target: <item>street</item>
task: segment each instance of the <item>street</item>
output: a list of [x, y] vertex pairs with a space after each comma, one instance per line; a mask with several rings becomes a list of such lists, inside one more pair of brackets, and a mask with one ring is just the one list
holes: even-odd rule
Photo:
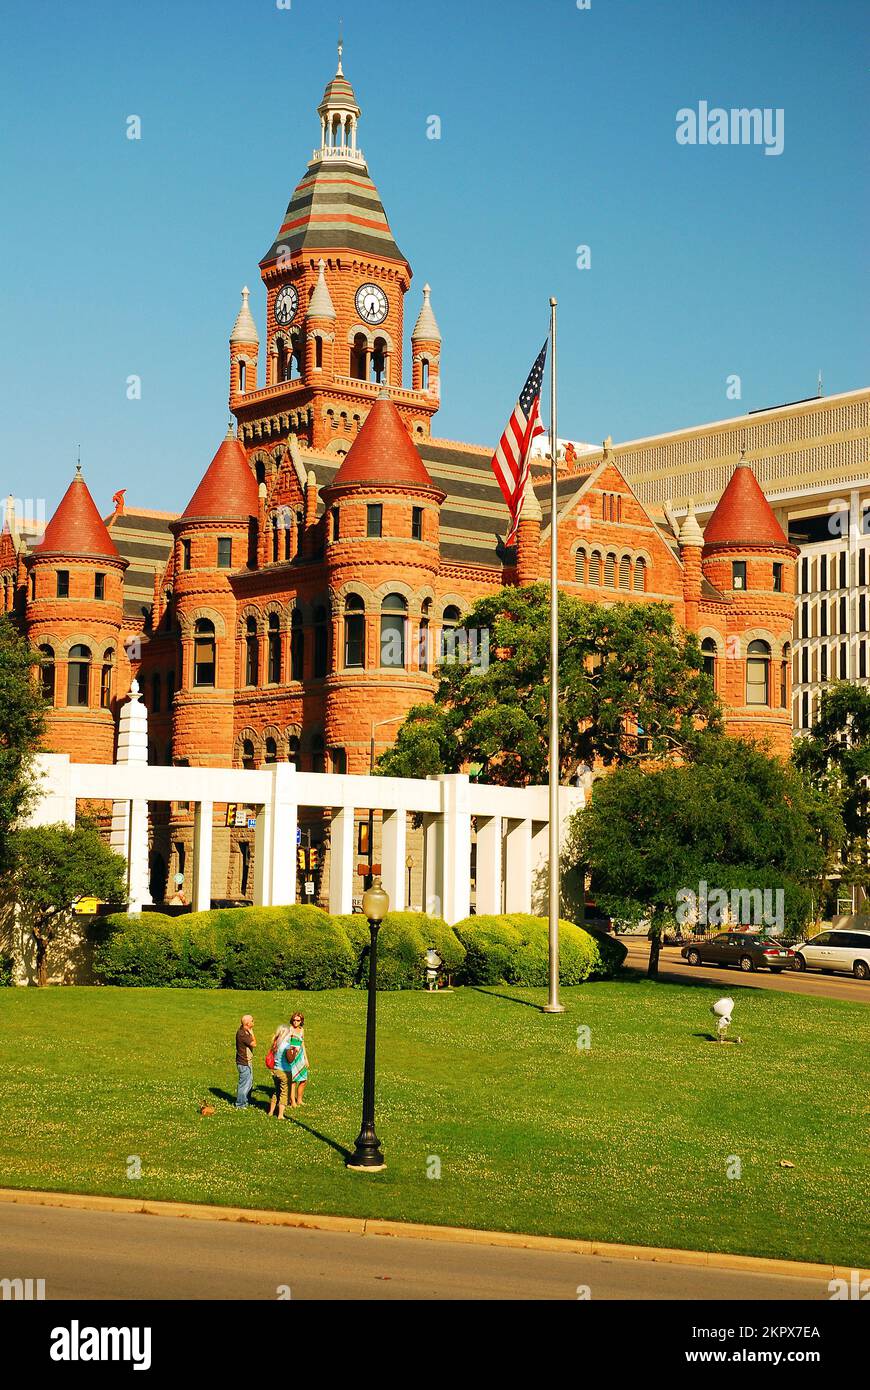
[[3, 1203], [0, 1207], [0, 1279], [44, 1279], [46, 1300], [274, 1300], [287, 1297], [297, 1300], [573, 1300], [585, 1296], [597, 1300], [823, 1300], [829, 1297], [826, 1279], [703, 1268], [681, 1265], [410, 1238], [353, 1234], [161, 1216], [79, 1210]]
[[[816, 972], [797, 973], [793, 970], [785, 970], [778, 976], [766, 970], [744, 973], [737, 968], [708, 965], [693, 968], [681, 957], [679, 945], [662, 947], [659, 964], [659, 978], [664, 981], [715, 984], [731, 989], [737, 987], [762, 988], [812, 996], [870, 1003], [870, 982], [856, 980], [848, 975], [827, 975]], [[629, 949], [625, 965], [645, 973], [648, 965], [649, 943], [645, 936], [629, 937], [618, 938]]]

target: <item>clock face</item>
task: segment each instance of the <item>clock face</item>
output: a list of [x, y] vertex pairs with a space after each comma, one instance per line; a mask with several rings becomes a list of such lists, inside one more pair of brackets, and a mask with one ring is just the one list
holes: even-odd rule
[[358, 312], [363, 321], [371, 325], [379, 325], [386, 319], [389, 309], [389, 302], [385, 292], [377, 285], [370, 282], [360, 287], [356, 294], [355, 301]]
[[299, 302], [298, 293], [294, 286], [289, 284], [282, 287], [275, 300], [274, 313], [276, 322], [283, 327], [289, 326], [293, 321], [296, 315]]

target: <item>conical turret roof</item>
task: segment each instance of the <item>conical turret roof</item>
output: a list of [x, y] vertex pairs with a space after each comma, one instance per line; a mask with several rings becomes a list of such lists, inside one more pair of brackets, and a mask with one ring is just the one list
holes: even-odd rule
[[416, 324], [412, 334], [412, 341], [441, 341], [441, 334], [430, 302], [431, 288], [427, 283], [423, 290], [423, 304]]
[[242, 290], [242, 302], [230, 336], [230, 343], [258, 344], [259, 340], [255, 322], [251, 313], [249, 305], [249, 290], [246, 285]]
[[34, 549], [35, 554], [59, 554], [117, 560], [121, 557], [96, 506], [79, 468], [47, 526], [43, 539]]
[[315, 317], [331, 319], [335, 319], [336, 313], [325, 277], [325, 260], [320, 257], [319, 266], [319, 277], [308, 306], [308, 317]]
[[243, 447], [230, 428], [182, 515], [182, 521], [213, 518], [218, 519], [247, 520], [258, 515], [258, 492], [257, 483]]
[[766, 498], [745, 455], [741, 454], [740, 460], [704, 530], [704, 547], [719, 544], [741, 544], [764, 547], [768, 545], [785, 546], [789, 543]]
[[428, 473], [388, 392], [384, 391], [376, 399], [359, 433], [330, 485], [335, 488], [361, 484], [397, 486], [438, 491]]

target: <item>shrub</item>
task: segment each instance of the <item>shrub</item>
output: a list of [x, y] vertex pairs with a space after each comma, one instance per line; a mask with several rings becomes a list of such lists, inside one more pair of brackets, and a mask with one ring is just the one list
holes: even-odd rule
[[356, 966], [356, 955], [339, 920], [313, 906], [269, 908], [228, 909], [210, 915], [220, 917], [217, 929], [225, 941], [225, 983], [227, 988], [276, 990], [317, 990], [346, 987], [352, 983]]
[[174, 921], [158, 913], [141, 915], [115, 914], [95, 923], [91, 933], [97, 942], [94, 958], [94, 976], [100, 983], [128, 987], [146, 987], [167, 986], [175, 981], [177, 960], [174, 948]]
[[[443, 919], [418, 912], [389, 912], [382, 925], [378, 940], [378, 990], [396, 990], [422, 988], [424, 983], [424, 956], [431, 945], [435, 947], [450, 972], [459, 972], [464, 962], [464, 949], [454, 932]], [[356, 952], [356, 982], [364, 985], [367, 981], [370, 930], [363, 914], [340, 916], [334, 920], [344, 928]]]
[[[466, 950], [465, 977], [469, 984], [488, 985], [502, 983], [544, 988], [548, 982], [548, 919], [524, 914], [508, 914], [500, 916], [472, 916], [457, 924], [454, 931]], [[573, 986], [593, 977], [605, 977], [613, 974], [627, 952], [622, 944], [580, 928], [568, 921], [560, 921], [560, 984]]]
[[9, 987], [13, 985], [14, 981], [14, 973], [15, 961], [13, 956], [6, 952], [0, 952], [0, 987]]

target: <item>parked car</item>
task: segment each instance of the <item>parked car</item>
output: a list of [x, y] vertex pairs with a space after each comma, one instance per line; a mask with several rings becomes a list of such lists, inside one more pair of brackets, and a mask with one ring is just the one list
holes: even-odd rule
[[733, 932], [721, 932], [708, 940], [694, 942], [683, 947], [680, 953], [690, 964], [696, 966], [706, 963], [720, 965], [724, 967], [735, 964], [746, 973], [762, 967], [767, 968], [773, 973], [779, 973], [786, 968], [794, 968], [795, 956], [792, 950], [772, 937], [757, 934]]
[[833, 929], [824, 931], [795, 948], [795, 966], [800, 972], [809, 969], [818, 969], [826, 973], [835, 971], [849, 973], [859, 980], [870, 980], [870, 931]]

